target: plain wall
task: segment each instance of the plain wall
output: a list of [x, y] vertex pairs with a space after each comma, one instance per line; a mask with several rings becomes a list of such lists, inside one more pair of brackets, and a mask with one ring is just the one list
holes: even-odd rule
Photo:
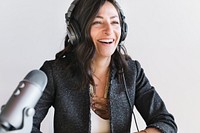
[[[168, 109], [174, 116], [179, 129], [179, 133], [194, 133], [200, 131], [200, 117], [199, 113], [200, 109], [200, 69], [200, 7], [200, 0], [154, 0], [150, 1], [146, 0], [119, 0], [120, 3], [126, 17], [126, 21], [128, 24], [128, 35], [125, 44], [129, 53], [133, 59], [139, 60], [143, 68], [151, 83], [156, 89], [165, 102]], [[0, 106], [5, 104], [12, 94], [18, 84], [28, 72], [34, 69], [39, 69], [45, 60], [53, 59], [56, 53], [63, 48], [63, 43], [66, 32], [66, 28], [64, 15], [72, 1], [62, 0], [56, 1], [50, 0], [33, 0], [1, 0], [0, 3]], [[52, 117], [53, 109], [51, 109], [42, 126], [43, 132], [48, 133], [52, 133]], [[145, 128], [144, 123], [137, 111], [136, 112], [138, 124], [140, 129]], [[135, 126], [133, 121], [132, 131], [136, 131]]]

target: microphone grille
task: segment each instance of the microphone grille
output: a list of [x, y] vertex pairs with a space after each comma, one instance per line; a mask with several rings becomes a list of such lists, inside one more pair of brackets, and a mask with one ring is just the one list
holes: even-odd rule
[[24, 80], [25, 80], [31, 83], [39, 85], [43, 92], [43, 90], [44, 90], [47, 83], [47, 77], [45, 73], [43, 71], [39, 70], [34, 70], [30, 71], [25, 77]]

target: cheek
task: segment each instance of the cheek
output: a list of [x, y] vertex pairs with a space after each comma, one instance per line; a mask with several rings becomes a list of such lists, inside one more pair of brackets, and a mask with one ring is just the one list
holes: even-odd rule
[[91, 29], [90, 34], [90, 36], [92, 40], [94, 46], [96, 47], [96, 42], [95, 44], [96, 40], [95, 42], [96, 39], [95, 39], [97, 35], [97, 31], [96, 33], [95, 31]]
[[122, 33], [121, 35], [121, 27], [119, 30], [119, 35], [121, 38]]
[[94, 41], [95, 38], [97, 33], [95, 31], [92, 27], [90, 31], [90, 35], [93, 41]]
[[117, 29], [119, 30], [116, 30], [117, 41], [119, 41], [121, 37], [121, 28]]
[[118, 36], [121, 36], [121, 27], [119, 26], [114, 28], [116, 33], [117, 33]]

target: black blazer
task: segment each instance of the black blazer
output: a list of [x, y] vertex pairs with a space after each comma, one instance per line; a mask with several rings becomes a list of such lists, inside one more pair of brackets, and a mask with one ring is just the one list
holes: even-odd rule
[[[41, 70], [45, 72], [48, 78], [48, 82], [42, 96], [37, 104], [35, 108], [36, 112], [33, 119], [33, 128], [31, 133], [41, 133], [40, 128], [40, 124], [46, 115], [50, 107], [53, 106], [55, 110], [54, 119], [54, 133], [90, 133], [90, 101], [89, 88], [84, 90], [80, 90], [74, 89], [74, 80], [68, 76], [70, 72], [65, 71], [66, 67], [69, 62], [66, 58], [57, 61], [53, 60], [45, 62], [41, 68]], [[147, 127], [154, 127], [160, 129], [164, 133], [177, 133], [177, 127], [173, 117], [167, 110], [164, 103], [158, 94], [153, 86], [151, 86], [143, 70], [140, 65], [138, 61], [129, 60], [128, 64], [129, 70], [125, 74], [125, 78], [129, 95], [132, 103], [137, 109], [143, 118], [146, 123]], [[110, 80], [110, 86], [108, 95], [110, 103], [110, 133], [130, 133], [131, 122], [132, 118], [132, 112], [127, 99], [125, 92], [124, 85], [119, 83], [115, 75], [117, 71], [115, 67], [112, 67], [111, 71]]]

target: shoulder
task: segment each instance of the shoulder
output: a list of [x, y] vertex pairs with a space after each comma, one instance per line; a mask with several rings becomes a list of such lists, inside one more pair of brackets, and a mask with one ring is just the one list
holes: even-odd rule
[[140, 62], [137, 60], [130, 59], [128, 60], [127, 61], [128, 67], [128, 71], [140, 71], [142, 69], [141, 66]]
[[144, 77], [145, 73], [144, 75], [144, 70], [141, 65], [139, 61], [137, 60], [136, 60], [131, 59], [127, 60], [127, 65], [128, 63], [127, 70], [125, 70], [125, 75], [127, 79], [127, 80], [132, 81], [132, 80], [136, 80], [141, 77]]
[[52, 76], [50, 75], [54, 76], [52, 75], [56, 76], [66, 74], [67, 68], [67, 67], [70, 63], [70, 59], [68, 58], [61, 58], [63, 59], [59, 59], [47, 60], [45, 61], [40, 68], [40, 69], [46, 73], [47, 75]]
[[41, 67], [41, 69], [45, 69], [46, 68], [51, 69], [49, 68], [54, 69], [63, 69], [61, 68], [68, 66], [66, 65], [70, 64], [70, 58], [65, 58], [67, 57], [59, 59], [46, 60]]

